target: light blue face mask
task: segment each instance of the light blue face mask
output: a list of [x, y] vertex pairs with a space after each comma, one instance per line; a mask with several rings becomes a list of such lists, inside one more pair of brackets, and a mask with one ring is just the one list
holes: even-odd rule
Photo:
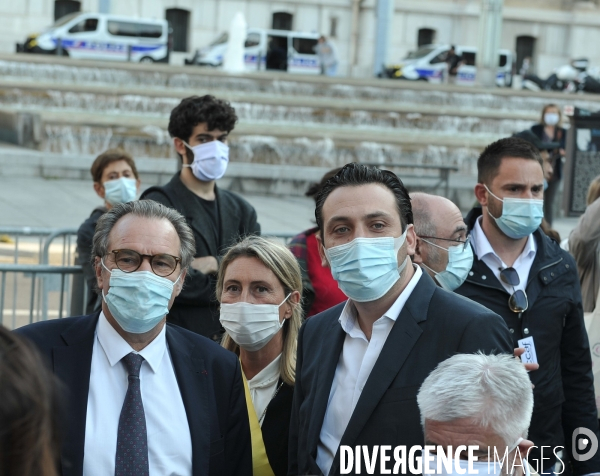
[[495, 198], [503, 203], [502, 215], [496, 219], [487, 209], [489, 216], [494, 219], [501, 231], [507, 236], [513, 239], [521, 239], [531, 234], [541, 225], [543, 217], [543, 200], [508, 198], [501, 199], [492, 193], [486, 185], [484, 185], [487, 191]]
[[326, 249], [325, 253], [330, 265], [333, 278], [338, 282], [338, 286], [346, 296], [357, 302], [369, 302], [377, 300], [386, 294], [398, 280], [408, 261], [408, 255], [402, 265], [398, 267], [397, 253], [404, 243], [406, 238], [406, 230], [399, 238], [388, 237], [376, 238], [357, 238], [349, 243]]
[[135, 179], [124, 177], [121, 178], [104, 182], [103, 184], [105, 191], [105, 200], [113, 206], [135, 200], [137, 195], [137, 183]]
[[106, 296], [102, 290], [103, 298], [107, 305], [110, 312], [122, 329], [130, 333], [139, 334], [147, 332], [154, 328], [166, 315], [169, 311], [168, 305], [171, 298], [174, 286], [178, 282], [180, 277], [174, 282], [166, 278], [160, 277], [150, 271], [139, 271], [126, 273], [118, 269], [109, 270], [101, 260], [102, 265], [111, 275], [109, 283], [110, 287]]
[[447, 249], [431, 242], [423, 238], [420, 239], [432, 246], [442, 249], [448, 253], [448, 263], [445, 270], [441, 272], [437, 272], [423, 263], [423, 266], [435, 274], [435, 278], [441, 287], [449, 291], [453, 291], [462, 285], [466, 279], [468, 274], [472, 267], [473, 263], [473, 253], [470, 244], [451, 246]]

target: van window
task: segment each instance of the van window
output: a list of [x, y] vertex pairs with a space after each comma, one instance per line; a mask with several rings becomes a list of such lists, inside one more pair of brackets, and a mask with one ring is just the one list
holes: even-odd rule
[[211, 43], [210, 44], [209, 46], [215, 46], [229, 42], [228, 41], [228, 33], [226, 32], [224, 33], [223, 33], [215, 40]]
[[314, 47], [317, 45], [318, 41], [317, 39], [301, 38], [293, 38], [292, 44], [295, 51], [301, 54], [309, 54], [314, 55], [315, 53]]
[[503, 67], [506, 66], [507, 62], [507, 55], [505, 54], [500, 54], [499, 61], [499, 67]]
[[139, 29], [139, 36], [143, 38], [160, 38], [163, 33], [163, 27], [158, 24], [140, 24], [138, 25]]
[[120, 21], [108, 21], [107, 26], [108, 32], [112, 35], [116, 36], [137, 37], [137, 23]]
[[476, 60], [476, 53], [472, 52], [463, 52], [462, 54], [462, 58], [465, 65], [471, 66], [475, 66]]
[[245, 41], [245, 47], [251, 47], [258, 46], [260, 43], [260, 34], [258, 33], [249, 33]]
[[448, 55], [448, 51], [444, 51], [436, 55], [431, 61], [430, 59], [430, 64], [435, 64], [442, 63], [446, 62]]
[[434, 46], [426, 46], [428, 47], [423, 47], [418, 49], [418, 50], [413, 52], [409, 52], [407, 56], [403, 59], [417, 59], [422, 58], [428, 55], [437, 48]]
[[94, 18], [88, 18], [78, 23], [69, 29], [69, 33], [73, 33], [92, 32], [97, 30], [98, 19]]

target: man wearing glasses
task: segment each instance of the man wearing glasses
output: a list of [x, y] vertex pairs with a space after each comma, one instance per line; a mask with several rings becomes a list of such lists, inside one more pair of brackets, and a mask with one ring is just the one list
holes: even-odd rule
[[478, 158], [478, 183], [475, 187], [475, 194], [481, 206], [473, 209], [467, 217], [474, 254], [474, 262], [464, 284], [455, 291], [485, 306], [503, 317], [513, 337], [515, 347], [526, 347], [526, 361], [539, 363], [539, 369], [529, 374], [534, 386], [534, 410], [528, 437], [538, 446], [529, 454], [529, 461], [545, 474], [551, 473], [555, 460], [554, 452], [564, 448], [575, 475], [600, 472], [600, 453], [584, 461], [572, 446], [575, 432], [582, 427], [599, 436], [589, 345], [585, 329], [577, 270], [574, 259], [539, 229], [543, 215], [543, 165], [538, 150], [527, 141], [513, 137], [500, 140], [489, 145]]
[[453, 291], [463, 283], [472, 267], [473, 261], [473, 255], [467, 235], [468, 231], [459, 208], [451, 201], [443, 197], [422, 193], [414, 193], [410, 195], [413, 213], [415, 231], [417, 238], [413, 262], [423, 267], [426, 272], [443, 288], [449, 291]]
[[32, 340], [46, 357], [66, 389], [64, 433], [61, 451], [61, 475], [66, 476], [101, 474], [129, 476], [168, 475], [252, 475], [250, 435], [239, 362], [236, 357], [208, 339], [166, 322], [166, 316], [180, 291], [195, 250], [192, 231], [181, 214], [154, 201], [144, 200], [117, 205], [99, 219], [93, 241], [97, 282], [102, 298], [102, 310], [92, 315], [40, 322], [23, 327], [16, 331]]

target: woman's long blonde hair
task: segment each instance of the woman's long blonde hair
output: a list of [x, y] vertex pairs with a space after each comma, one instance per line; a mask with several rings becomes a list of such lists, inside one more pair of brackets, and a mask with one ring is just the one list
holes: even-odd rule
[[[236, 259], [240, 257], [251, 257], [256, 258], [275, 274], [283, 287], [285, 296], [297, 290], [302, 297], [302, 281], [300, 268], [294, 255], [282, 244], [257, 236], [252, 235], [245, 238], [236, 244], [230, 247], [221, 261], [218, 273], [216, 289], [219, 302], [223, 291], [224, 277], [228, 266]], [[280, 366], [280, 376], [286, 384], [293, 386], [295, 382], [295, 374], [297, 343], [299, 330], [302, 323], [302, 307], [300, 303], [292, 306], [292, 317], [285, 320], [283, 327], [283, 348]], [[239, 347], [225, 331], [221, 344], [225, 348], [239, 355]]]

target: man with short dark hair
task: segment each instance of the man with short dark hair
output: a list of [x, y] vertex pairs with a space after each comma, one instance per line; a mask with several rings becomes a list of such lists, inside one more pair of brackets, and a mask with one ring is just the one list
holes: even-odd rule
[[90, 170], [93, 180], [93, 187], [95, 192], [104, 202], [103, 206], [96, 207], [88, 218], [80, 226], [77, 233], [77, 261], [82, 267], [84, 280], [87, 287], [87, 298], [85, 304], [85, 313], [89, 314], [101, 308], [101, 301], [96, 291], [96, 281], [95, 272], [91, 262], [92, 241], [97, 221], [106, 211], [119, 204], [135, 200], [139, 192], [140, 180], [133, 157], [127, 152], [121, 149], [109, 149], [98, 156], [94, 161]]
[[176, 150], [182, 161], [182, 169], [164, 187], [152, 187], [144, 192], [141, 198], [151, 199], [177, 210], [184, 216], [193, 230], [196, 242], [196, 252], [188, 274], [184, 288], [176, 300], [168, 317], [168, 321], [218, 341], [222, 335], [215, 292], [219, 255], [242, 236], [261, 233], [254, 208], [240, 196], [216, 186], [216, 181], [224, 175], [229, 161], [228, 135], [233, 129], [237, 120], [235, 111], [228, 102], [207, 95], [202, 97], [194, 96], [186, 98], [172, 111], [168, 128]]
[[[600, 453], [586, 460], [573, 460], [575, 434], [581, 427], [598, 437], [598, 424], [589, 346], [584, 324], [577, 268], [572, 257], [539, 229], [543, 216], [543, 171], [541, 158], [536, 147], [522, 139], [513, 137], [499, 140], [489, 145], [478, 158], [478, 183], [475, 187], [475, 194], [481, 206], [473, 209], [467, 217], [474, 254], [474, 264], [465, 282], [456, 292], [485, 306], [503, 317], [510, 330], [514, 347], [526, 347], [529, 361], [538, 361], [540, 369], [529, 373], [534, 386], [534, 410], [529, 433], [537, 448], [530, 453], [528, 461], [548, 474], [555, 462], [554, 449], [564, 445], [566, 454], [572, 461], [574, 475], [600, 472]], [[552, 447], [550, 451], [541, 452], [541, 446]]]
[[239, 359], [208, 339], [166, 322], [166, 316], [181, 288], [195, 249], [192, 231], [180, 213], [148, 199], [116, 205], [99, 219], [93, 243], [97, 284], [102, 297], [102, 311], [90, 315], [38, 322], [16, 330], [35, 343], [65, 387], [64, 437], [61, 452], [62, 476], [99, 475], [135, 475], [250, 476], [252, 472], [250, 432]]
[[350, 299], [305, 321], [299, 335], [293, 408], [290, 429], [289, 474], [340, 474], [340, 446], [375, 445], [422, 445], [423, 438], [416, 398], [420, 385], [437, 364], [456, 353], [487, 352], [512, 353], [510, 334], [500, 317], [481, 306], [441, 289], [411, 261], [416, 242], [409, 193], [395, 174], [352, 162], [326, 182], [317, 196], [315, 216], [319, 230], [319, 249], [323, 266], [328, 266], [341, 289]]

